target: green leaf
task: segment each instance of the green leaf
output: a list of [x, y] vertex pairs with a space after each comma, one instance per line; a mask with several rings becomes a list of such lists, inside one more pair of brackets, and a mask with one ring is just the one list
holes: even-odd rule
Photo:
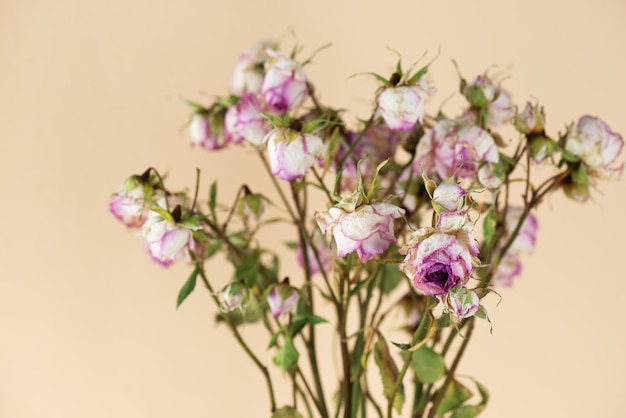
[[209, 200], [208, 204], [209, 206], [210, 212], [214, 220], [216, 220], [216, 215], [215, 210], [216, 206], [217, 184], [216, 180], [211, 184], [209, 194]]
[[[391, 399], [393, 388], [399, 377], [399, 371], [389, 351], [388, 347], [384, 338], [380, 337], [374, 346], [374, 353], [375, 361], [380, 370], [385, 397], [389, 400]], [[404, 392], [404, 388], [402, 384], [400, 384], [394, 399], [393, 405], [397, 413], [400, 414], [405, 399]]]
[[384, 277], [381, 288], [384, 294], [388, 295], [403, 281], [404, 277], [404, 273], [401, 272], [398, 267], [399, 263], [389, 263], [384, 265]]
[[477, 416], [481, 411], [476, 406], [470, 405], [464, 405], [454, 410], [454, 411], [450, 417], [451, 418], [473, 418]]
[[278, 350], [276, 355], [274, 358], [274, 362], [283, 372], [288, 371], [292, 371], [297, 364], [299, 359], [299, 354], [292, 341], [288, 334], [285, 333], [285, 341], [283, 346]]
[[402, 343], [398, 343], [391, 341], [392, 344], [400, 349], [404, 351], [408, 350], [412, 347], [411, 346], [410, 344]]
[[580, 161], [580, 158], [577, 156], [569, 152], [564, 149], [561, 149], [561, 155], [564, 160], [572, 163], [576, 163]]
[[292, 250], [297, 250], [298, 245], [296, 244], [298, 243], [291, 241], [289, 241], [284, 243], [286, 247]]
[[483, 224], [483, 232], [485, 243], [486, 248], [490, 248], [492, 241], [494, 237], [496, 228], [495, 213], [493, 209], [487, 213], [484, 219]]
[[215, 239], [212, 244], [207, 247], [205, 253], [205, 257], [206, 259], [210, 258], [216, 254], [222, 247], [222, 241], [219, 239]]
[[187, 280], [179, 292], [177, 300], [177, 309], [194, 289], [197, 281], [197, 277], [200, 271], [200, 267], [197, 263], [196, 266]]
[[471, 397], [471, 392], [464, 386], [455, 379], [453, 379], [449, 385], [436, 411], [436, 415], [439, 417], [450, 411], [456, 409], [462, 405], [465, 401]]
[[445, 371], [445, 363], [443, 357], [426, 346], [422, 346], [421, 348], [414, 352], [411, 362], [411, 366], [415, 372], [417, 379], [422, 382], [427, 384], [434, 383], [444, 375]]
[[246, 287], [251, 288], [255, 283], [258, 276], [259, 269], [259, 265], [258, 254], [254, 254], [244, 259], [237, 267], [235, 273], [235, 277], [237, 280], [241, 280], [245, 283]]
[[311, 314], [296, 314], [292, 320], [292, 328], [293, 332], [292, 334], [294, 337], [299, 334], [306, 324], [316, 324], [328, 322], [327, 320], [319, 316]]
[[304, 417], [293, 408], [294, 407], [288, 406], [284, 406], [277, 410], [272, 414], [271, 418], [302, 418]]

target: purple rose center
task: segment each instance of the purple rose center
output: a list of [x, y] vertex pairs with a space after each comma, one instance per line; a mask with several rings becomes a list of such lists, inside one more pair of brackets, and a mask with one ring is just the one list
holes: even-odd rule
[[440, 270], [432, 272], [427, 273], [425, 276], [426, 282], [439, 285], [443, 289], [445, 289], [449, 278], [448, 274], [445, 270], [445, 266], [439, 265]]

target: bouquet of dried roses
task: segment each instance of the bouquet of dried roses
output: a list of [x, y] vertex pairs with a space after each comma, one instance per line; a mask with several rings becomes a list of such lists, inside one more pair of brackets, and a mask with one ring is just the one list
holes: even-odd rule
[[[201, 280], [219, 309], [218, 316], [266, 379], [271, 417], [331, 416], [356, 417], [369, 413], [386, 418], [403, 412], [412, 417], [475, 417], [487, 406], [488, 390], [478, 381], [457, 376], [456, 370], [473, 333], [477, 318], [490, 321], [481, 300], [511, 282], [521, 271], [521, 256], [533, 252], [538, 227], [534, 211], [550, 192], [561, 191], [576, 201], [585, 202], [599, 181], [619, 177], [624, 165], [615, 165], [624, 140], [598, 117], [583, 116], [559, 134], [547, 133], [543, 106], [529, 102], [519, 109], [499, 82], [487, 72], [468, 82], [460, 75], [460, 93], [467, 100], [459, 115], [427, 114], [424, 103], [436, 92], [427, 79], [430, 64], [403, 69], [400, 60], [390, 78], [371, 74], [379, 83], [370, 118], [353, 125], [346, 122], [342, 111], [321, 103], [304, 69], [312, 60], [298, 61], [295, 50], [286, 57], [273, 42], [261, 42], [242, 54], [234, 70], [230, 96], [205, 105], [189, 102], [193, 112], [188, 127], [192, 143], [208, 151], [246, 147], [257, 152], [277, 193], [275, 201], [242, 185], [232, 206], [219, 201], [217, 182], [210, 184], [207, 201], [200, 200], [198, 181], [194, 193], [167, 189], [164, 176], [152, 168], [128, 178], [111, 200], [110, 211], [124, 224], [139, 231], [153, 260], [165, 266], [182, 259], [191, 264], [193, 270], [177, 296], [179, 306]], [[333, 327], [341, 360], [339, 385], [330, 389], [322, 384], [316, 336], [317, 327]], [[281, 271], [278, 248], [268, 248], [258, 237], [259, 230], [273, 227], [278, 221], [289, 224], [294, 233], [285, 246], [294, 251], [300, 266], [297, 271]], [[273, 350], [273, 362], [291, 382], [293, 390], [288, 402], [276, 395], [268, 366], [257, 354], [262, 349]], [[226, 282], [208, 273], [206, 266], [218, 256], [232, 264], [232, 277]], [[254, 347], [244, 338], [243, 324], [254, 324], [267, 330], [266, 346]], [[401, 313], [403, 334], [391, 341], [385, 319], [395, 312]], [[382, 394], [369, 388], [373, 375], [382, 378]], [[537, 179], [538, 164], [552, 172]], [[331, 309], [333, 318], [320, 315], [320, 306]]]

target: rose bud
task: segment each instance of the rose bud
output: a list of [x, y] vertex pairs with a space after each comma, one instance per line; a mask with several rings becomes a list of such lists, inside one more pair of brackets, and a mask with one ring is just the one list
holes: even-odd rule
[[397, 206], [387, 203], [374, 203], [376, 204], [360, 206], [352, 212], [347, 212], [336, 207], [330, 208], [329, 212], [316, 212], [314, 216], [322, 232], [327, 235], [332, 234], [336, 243], [338, 257], [345, 257], [348, 253], [357, 252], [360, 261], [365, 262], [386, 251], [390, 244], [396, 241], [393, 225], [395, 220], [401, 217], [405, 211]]
[[171, 215], [167, 218], [156, 212], [150, 212], [145, 223], [142, 228], [141, 232], [148, 246], [148, 250], [155, 261], [167, 266], [171, 263], [187, 256], [188, 251], [194, 251], [195, 247], [195, 242], [193, 238], [192, 230], [197, 230], [201, 228], [201, 225], [185, 226], [179, 225]]
[[279, 112], [284, 113], [297, 107], [306, 99], [308, 95], [307, 78], [301, 65], [293, 60], [282, 56], [275, 51], [267, 49], [266, 53], [268, 57], [265, 67], [266, 72], [261, 89], [261, 94], [267, 104], [270, 108]]
[[200, 113], [195, 113], [192, 117], [188, 129], [192, 144], [200, 146], [209, 151], [223, 148], [229, 142], [229, 138], [224, 131], [224, 114]]
[[622, 164], [616, 168], [608, 166], [615, 161], [623, 148], [624, 141], [620, 135], [612, 131], [611, 129], [605, 122], [598, 118], [586, 115], [580, 118], [576, 126], [572, 125], [569, 126], [565, 142], [565, 150], [570, 153], [580, 158], [588, 168], [588, 174], [594, 177], [604, 179], [613, 178], [617, 178], [621, 175], [624, 165]]
[[478, 171], [477, 176], [478, 182], [484, 187], [491, 190], [495, 190], [499, 188], [503, 183], [504, 177], [505, 177], [504, 173], [498, 173], [500, 168], [498, 164], [494, 164], [490, 162], [487, 162], [482, 164]]
[[450, 315], [451, 320], [455, 323], [460, 323], [462, 319], [471, 317], [477, 312], [480, 306], [480, 300], [478, 296], [474, 291], [470, 290], [463, 286], [458, 286], [451, 289], [447, 294], [444, 300], [445, 309], [447, 310]]
[[424, 104], [426, 97], [433, 94], [434, 90], [428, 88], [425, 81], [421, 80], [416, 84], [408, 86], [404, 85], [385, 88], [379, 95], [377, 100], [378, 104], [378, 110], [389, 128], [393, 130], [408, 131], [412, 130], [418, 122], [422, 123], [425, 115]]
[[255, 145], [261, 145], [265, 136], [271, 129], [267, 121], [260, 112], [264, 111], [260, 103], [256, 97], [250, 94], [244, 94], [236, 105], [230, 107], [227, 111], [224, 120], [226, 131], [235, 143], [240, 143], [245, 140]]
[[467, 179], [474, 181], [477, 175], [478, 167], [482, 162], [489, 162], [496, 163], [500, 161], [496, 144], [492, 136], [486, 131], [474, 125], [468, 125], [468, 119], [460, 119], [458, 120], [442, 120], [436, 123], [434, 127], [423, 136], [417, 146], [414, 168], [418, 173], [429, 176], [434, 172], [438, 174], [441, 179], [446, 179], [455, 175], [460, 179]]
[[[525, 219], [520, 229], [509, 250], [519, 253], [522, 252], [529, 254], [533, 253], [536, 243], [536, 237], [538, 229], [538, 223], [536, 217], [530, 212]], [[508, 237], [513, 233], [521, 217], [523, 210], [521, 207], [512, 207], [507, 207], [505, 223], [505, 231]]]
[[116, 218], [128, 227], [135, 228], [141, 227], [144, 224], [148, 210], [148, 204], [145, 199], [146, 190], [150, 193], [151, 188], [143, 183], [139, 176], [130, 176], [122, 185], [118, 193], [113, 196], [110, 203], [110, 211]]
[[238, 95], [242, 95], [246, 93], [251, 93], [256, 94], [260, 92], [265, 72], [264, 67], [266, 58], [265, 51], [267, 48], [271, 48], [271, 43], [266, 41], [257, 43], [241, 54], [235, 67], [231, 82], [231, 89], [234, 94]]
[[274, 129], [267, 134], [264, 140], [267, 144], [268, 153], [271, 169], [271, 174], [277, 176], [283, 180], [290, 181], [305, 176], [309, 169], [316, 161], [322, 159], [324, 147], [322, 141], [317, 135], [306, 133], [302, 133], [292, 129], [279, 127]]
[[256, 220], [259, 220], [261, 216], [265, 209], [264, 198], [261, 194], [252, 193], [248, 187], [244, 185], [244, 196], [238, 201], [237, 206], [237, 211], [238, 215], [247, 218], [251, 217]]
[[268, 304], [271, 312], [274, 318], [278, 318], [290, 312], [294, 307], [298, 299], [298, 290], [286, 283], [280, 283], [282, 284], [275, 285], [270, 292], [267, 297]]
[[488, 77], [480, 75], [472, 82], [465, 86], [463, 93], [466, 98], [472, 106], [482, 108], [487, 106], [495, 99], [497, 92], [497, 88]]
[[533, 105], [529, 102], [527, 102], [526, 106], [522, 112], [518, 112], [515, 116], [514, 123], [515, 128], [521, 133], [526, 134], [537, 133], [541, 133], [544, 131], [545, 121], [545, 115], [543, 106]]
[[414, 238], [411, 243], [401, 249], [399, 253], [407, 255], [398, 268], [412, 280], [415, 288], [428, 296], [443, 296], [454, 287], [464, 285], [469, 279], [474, 267], [472, 254], [455, 235], [439, 232], [432, 228], [421, 228], [414, 233]]
[[409, 243], [400, 249], [400, 253], [406, 256], [399, 267], [413, 282], [416, 289], [429, 296], [442, 296], [454, 287], [464, 285], [469, 279], [475, 265], [479, 264], [477, 256], [479, 252], [473, 234], [473, 224], [466, 210], [458, 212], [443, 212], [439, 217], [437, 228], [422, 228], [415, 231]]
[[519, 254], [514, 252], [508, 251], [500, 261], [491, 281], [491, 285], [497, 286], [512, 287], [513, 279], [521, 274], [522, 267]]
[[464, 189], [456, 183], [442, 183], [434, 190], [431, 202], [436, 212], [439, 213], [443, 211], [457, 211], [461, 210], [465, 203], [466, 190]]
[[499, 88], [499, 92], [495, 100], [490, 103], [487, 108], [487, 123], [490, 128], [494, 128], [510, 122], [515, 113], [515, 108], [512, 102], [511, 95], [505, 90]]
[[246, 287], [240, 282], [232, 282], [219, 292], [218, 297], [220, 304], [220, 310], [225, 313], [231, 312], [236, 309], [242, 309], [246, 304], [248, 297], [248, 292]]

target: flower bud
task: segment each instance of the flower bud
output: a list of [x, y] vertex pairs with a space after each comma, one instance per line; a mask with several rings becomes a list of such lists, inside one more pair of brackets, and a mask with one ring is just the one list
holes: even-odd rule
[[511, 94], [504, 90], [498, 87], [498, 92], [496, 98], [487, 106], [487, 123], [490, 128], [494, 128], [510, 122], [515, 113], [515, 108], [512, 102]]
[[226, 131], [231, 137], [233, 142], [238, 143], [245, 141], [249, 142], [255, 145], [261, 145], [265, 136], [271, 129], [268, 123], [261, 113], [263, 110], [259, 101], [256, 97], [250, 94], [244, 94], [236, 105], [232, 106], [227, 110], [224, 121]]
[[144, 185], [139, 176], [130, 176], [122, 185], [118, 193], [113, 196], [110, 203], [110, 211], [116, 218], [128, 227], [135, 228], [140, 227], [145, 223], [147, 212], [147, 203], [145, 199], [146, 192], [151, 193], [151, 189], [149, 185]]
[[146, 241], [148, 249], [154, 260], [166, 266], [173, 262], [186, 257], [189, 251], [195, 251], [195, 241], [191, 231], [201, 229], [201, 225], [185, 223], [183, 227], [183, 224], [179, 218], [178, 210], [174, 209], [174, 216], [171, 215], [167, 217], [155, 211], [151, 211], [148, 215], [146, 221], [142, 227], [141, 233]]
[[586, 115], [580, 118], [577, 125], [573, 124], [569, 126], [565, 142], [565, 150], [570, 153], [580, 158], [589, 169], [588, 174], [592, 177], [603, 179], [618, 178], [623, 171], [624, 163], [617, 167], [609, 167], [616, 160], [624, 145], [624, 141], [620, 135], [612, 131], [611, 129], [605, 122], [598, 118]]
[[542, 134], [538, 134], [530, 137], [530, 150], [531, 156], [534, 162], [538, 164], [544, 161], [548, 157], [552, 154], [556, 146], [555, 142], [551, 139]]
[[499, 164], [495, 164], [490, 162], [485, 162], [479, 169], [477, 175], [478, 180], [481, 185], [486, 188], [492, 190], [498, 189], [503, 183], [505, 176], [505, 174], [501, 168], [502, 168]]
[[237, 212], [240, 216], [245, 217], [251, 217], [258, 221], [265, 208], [263, 196], [259, 194], [253, 193], [244, 185], [244, 196], [238, 201], [237, 206]]
[[302, 66], [294, 60], [284, 57], [275, 51], [267, 49], [266, 53], [268, 57], [265, 67], [266, 72], [261, 89], [261, 94], [267, 104], [270, 108], [279, 112], [284, 113], [297, 107], [306, 99], [308, 95], [307, 78]]
[[478, 310], [480, 306], [480, 301], [478, 295], [472, 290], [470, 290], [463, 286], [458, 286], [451, 289], [446, 296], [444, 300], [445, 309], [448, 311], [453, 322], [458, 323], [463, 319], [473, 316]]
[[251, 93], [256, 94], [260, 92], [261, 87], [265, 73], [264, 68], [264, 64], [266, 59], [265, 50], [271, 47], [271, 43], [266, 41], [257, 43], [241, 54], [235, 67], [231, 81], [231, 89], [235, 94], [240, 95], [247, 93]]
[[433, 207], [437, 213], [444, 211], [460, 211], [464, 205], [466, 192], [462, 187], [455, 183], [443, 183], [435, 188], [432, 198], [432, 203]]
[[538, 105], [533, 105], [529, 102], [527, 102], [526, 106], [522, 112], [517, 112], [515, 116], [514, 123], [515, 128], [521, 133], [525, 134], [536, 133], [541, 133], [544, 131], [545, 121], [545, 115], [543, 107]]
[[220, 304], [220, 310], [225, 313], [231, 312], [236, 309], [243, 309], [247, 303], [248, 295], [248, 289], [240, 282], [232, 282], [225, 287], [218, 295], [218, 297]]
[[316, 161], [322, 159], [324, 146], [321, 139], [317, 136], [313, 134], [306, 134], [287, 128], [275, 128], [267, 134], [264, 140], [267, 144], [268, 153], [271, 169], [271, 174], [277, 176], [283, 180], [290, 181], [305, 176], [309, 169]]
[[497, 88], [487, 77], [480, 75], [472, 82], [466, 85], [463, 90], [463, 94], [472, 106], [480, 108], [486, 107], [496, 98]]
[[229, 141], [227, 136], [224, 131], [224, 116], [223, 112], [219, 113], [211, 113], [213, 112], [202, 113], [194, 113], [188, 127], [190, 137], [192, 144], [200, 146], [209, 151], [223, 148]]
[[433, 94], [434, 90], [429, 89], [423, 80], [414, 85], [408, 86], [397, 86], [385, 88], [378, 96], [378, 109], [381, 115], [390, 129], [394, 130], [409, 131], [413, 129], [418, 122], [422, 123], [425, 115], [424, 102], [427, 96]]
[[330, 208], [329, 212], [316, 212], [314, 216], [318, 225], [324, 234], [332, 234], [336, 243], [338, 257], [344, 257], [351, 252], [357, 252], [360, 260], [365, 262], [386, 251], [390, 244], [396, 241], [393, 225], [394, 221], [402, 216], [405, 210], [388, 203], [376, 203], [371, 205], [365, 205], [357, 208], [352, 212], [347, 212], [337, 207]]
[[278, 318], [290, 312], [294, 307], [298, 299], [298, 290], [286, 283], [281, 283], [274, 286], [267, 297], [268, 304], [271, 312], [274, 318]]

